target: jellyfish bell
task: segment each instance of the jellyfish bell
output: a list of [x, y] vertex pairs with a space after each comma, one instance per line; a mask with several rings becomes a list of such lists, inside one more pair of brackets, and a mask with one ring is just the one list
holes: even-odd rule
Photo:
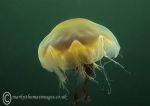
[[[74, 71], [77, 71], [82, 74], [80, 75], [87, 76], [87, 72], [85, 70], [84, 65], [89, 64], [93, 64], [94, 67], [96, 67], [96, 63], [94, 62], [101, 61], [102, 57], [112, 58], [116, 58], [118, 55], [120, 50], [120, 46], [117, 40], [111, 31], [105, 27], [101, 25], [84, 18], [77, 18], [73, 19], [70, 19], [63, 22], [57, 25], [41, 42], [38, 49], [38, 54], [40, 62], [42, 66], [42, 67], [51, 72], [55, 72], [59, 78], [61, 84], [63, 88], [67, 78], [66, 76], [66, 72], [70, 70], [74, 69]], [[78, 70], [75, 69], [77, 68]]]

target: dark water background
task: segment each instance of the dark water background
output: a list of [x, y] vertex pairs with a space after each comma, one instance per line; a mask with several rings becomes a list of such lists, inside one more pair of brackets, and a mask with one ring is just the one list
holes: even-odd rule
[[[9, 91], [13, 95], [43, 95], [54, 96], [58, 94], [58, 83], [57, 78], [55, 75], [44, 70], [41, 66], [38, 59], [37, 52], [38, 46], [42, 39], [52, 30], [55, 25], [64, 20], [77, 17], [81, 17], [86, 18], [101, 24], [109, 28], [115, 35], [119, 42], [121, 46], [121, 50], [120, 52], [123, 56], [123, 58], [119, 57], [115, 59], [125, 66], [128, 71], [132, 72], [131, 76], [124, 72], [117, 66], [112, 63], [106, 66], [106, 70], [108, 71], [109, 78], [113, 80], [112, 85], [112, 94], [107, 96], [107, 92], [101, 91], [99, 87], [95, 84], [91, 82], [89, 88], [92, 101], [88, 103], [84, 104], [83, 102], [79, 103], [79, 106], [85, 105], [90, 106], [150, 106], [149, 99], [150, 101], [150, 61], [149, 63], [150, 55], [150, 0], [0, 0], [0, 97], [5, 91]], [[69, 100], [53, 100], [49, 101], [45, 100], [14, 100], [9, 106], [35, 106], [33, 105], [40, 106], [40, 105], [47, 106], [71, 106], [71, 94], [67, 96]], [[97, 80], [101, 80], [101, 73], [97, 73]], [[71, 82], [69, 90], [73, 90], [73, 86]], [[2, 100], [0, 102], [0, 106], [3, 105]], [[62, 95], [66, 93], [62, 93]]]

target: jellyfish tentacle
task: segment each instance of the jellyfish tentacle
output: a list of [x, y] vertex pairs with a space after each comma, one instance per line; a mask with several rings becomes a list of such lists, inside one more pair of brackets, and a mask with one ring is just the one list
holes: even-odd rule
[[98, 83], [98, 81], [96, 81], [93, 77], [89, 76], [85, 71], [84, 73], [88, 79], [96, 83]]
[[111, 84], [106, 71], [104, 68], [104, 66], [102, 71], [105, 77], [106, 82], [107, 80], [108, 88], [108, 94], [111, 94]]
[[99, 65], [95, 63], [96, 70], [97, 68], [98, 70], [98, 71], [102, 72], [101, 69], [103, 69], [102, 65]]
[[63, 73], [60, 68], [56, 68], [58, 69], [54, 69], [56, 70], [54, 71], [58, 77], [59, 83], [59, 88], [63, 88], [69, 95], [69, 91], [66, 86], [66, 82], [67, 78], [66, 74]]
[[[88, 70], [92, 71], [93, 74], [93, 72], [96, 73], [94, 71], [95, 67], [93, 63], [92, 64], [93, 66], [92, 67], [87, 64], [84, 66], [83, 65], [84, 68], [83, 73], [85, 76], [86, 77], [90, 80], [96, 83], [98, 83], [98, 81], [94, 79], [96, 78], [91, 76], [90, 75], [92, 74], [88, 74], [86, 69], [85, 68], [85, 67], [89, 69]], [[95, 75], [96, 75], [96, 74], [95, 73]]]
[[104, 65], [102, 65], [101, 60], [99, 64], [101, 65], [96, 65], [96, 67], [98, 70], [99, 71], [103, 73], [104, 75], [104, 77], [107, 83], [108, 87], [108, 94], [111, 94], [111, 84], [106, 71]]
[[119, 67], [123, 69], [123, 71], [127, 72], [130, 76], [131, 74], [131, 72], [127, 71], [123, 65], [122, 65], [118, 62], [113, 59], [112, 59], [107, 56], [104, 56], [112, 62], [119, 66]]
[[92, 78], [96, 79], [96, 74], [94, 70], [92, 70], [94, 75], [94, 77]]
[[101, 60], [100, 62], [100, 65], [96, 65], [98, 66], [96, 67], [99, 71], [103, 73], [108, 86], [108, 94], [111, 94], [111, 84], [106, 71], [104, 67], [105, 66], [101, 64]]
[[124, 56], [120, 53], [117, 55], [122, 58], [124, 58]]

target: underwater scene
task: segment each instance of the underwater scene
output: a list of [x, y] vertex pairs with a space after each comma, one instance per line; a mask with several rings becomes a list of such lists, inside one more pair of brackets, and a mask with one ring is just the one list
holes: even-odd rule
[[133, 106], [150, 106], [149, 100], [150, 90], [150, 61], [149, 63], [150, 55], [150, 0], [29, 0], [0, 0], [0, 61], [0, 106], [10, 105], [11, 106], [58, 106]]

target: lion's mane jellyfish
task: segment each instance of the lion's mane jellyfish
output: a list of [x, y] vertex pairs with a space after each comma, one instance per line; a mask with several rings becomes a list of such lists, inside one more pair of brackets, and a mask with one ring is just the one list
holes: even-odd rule
[[88, 80], [94, 80], [94, 77], [91, 76], [92, 73], [95, 73], [95, 69], [101, 70], [101, 67], [104, 74], [109, 87], [110, 87], [110, 84], [107, 76], [104, 69], [103, 70], [103, 65], [99, 64], [96, 64], [97, 61], [100, 61], [105, 57], [122, 67], [124, 67], [114, 60], [118, 55], [120, 50], [120, 46], [117, 40], [111, 31], [105, 27], [101, 25], [84, 18], [76, 18], [74, 19], [70, 19], [63, 22], [57, 25], [41, 42], [38, 49], [38, 54], [42, 67], [51, 72], [54, 72], [58, 76], [60, 83], [61, 86], [66, 89], [65, 85], [67, 77], [65, 72], [72, 70], [77, 73], [78, 73], [81, 80], [77, 81], [77, 88], [73, 98], [74, 103], [75, 105], [78, 101], [78, 100], [82, 98], [87, 99], [89, 98], [87, 88]]

